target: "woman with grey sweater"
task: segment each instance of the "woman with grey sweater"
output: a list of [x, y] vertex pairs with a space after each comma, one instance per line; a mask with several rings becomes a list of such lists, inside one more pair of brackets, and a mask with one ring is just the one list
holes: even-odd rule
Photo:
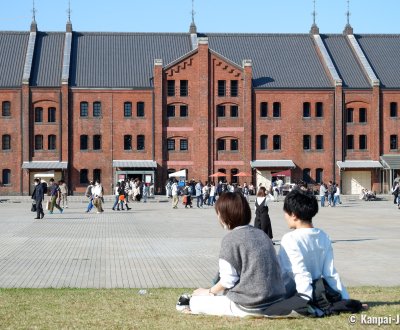
[[[232, 193], [228, 192], [222, 194], [215, 204], [219, 222], [228, 232], [222, 241], [219, 259], [219, 268], [220, 280], [210, 288], [199, 288], [194, 291], [190, 300], [190, 308], [187, 312], [194, 314], [201, 314], [235, 316], [243, 317], [249, 315], [268, 313], [268, 308], [282, 302], [285, 292], [285, 288], [281, 278], [280, 268], [272, 242], [262, 230], [250, 226], [251, 216], [251, 211], [248, 203], [240, 193]], [[287, 310], [281, 312], [287, 315]]]

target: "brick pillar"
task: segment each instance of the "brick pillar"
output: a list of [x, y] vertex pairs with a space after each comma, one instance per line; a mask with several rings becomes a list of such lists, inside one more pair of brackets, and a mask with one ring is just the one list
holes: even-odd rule
[[[198, 38], [198, 55], [199, 67], [197, 81], [198, 79], [198, 89], [196, 92], [193, 88], [193, 93], [197, 93], [198, 101], [198, 112], [196, 118], [196, 122], [194, 126], [194, 130], [196, 138], [189, 142], [192, 146], [192, 150], [196, 150], [200, 151], [192, 154], [194, 157], [193, 161], [196, 166], [196, 171], [198, 175], [196, 179], [207, 180], [210, 172], [212, 171], [211, 165], [214, 161], [213, 157], [214, 141], [210, 140], [210, 130], [211, 132], [210, 122], [211, 116], [213, 112], [210, 106], [210, 79], [209, 75], [210, 67], [210, 60], [208, 42], [208, 38]], [[210, 142], [208, 149], [205, 150], [205, 140]], [[201, 152], [203, 149], [206, 152]]]
[[244, 118], [244, 130], [241, 144], [239, 147], [242, 152], [242, 158], [244, 162], [243, 170], [250, 173], [253, 171], [250, 165], [251, 159], [252, 161], [253, 141], [256, 141], [256, 138], [252, 136], [253, 119], [252, 112], [252, 61], [247, 59], [243, 61], [243, 107], [242, 111]]
[[[60, 161], [64, 162], [68, 162], [68, 168], [70, 169], [71, 163], [70, 165], [69, 148], [69, 91], [68, 84], [62, 84], [61, 88], [60, 107], [60, 136], [58, 141], [60, 148], [60, 153], [59, 157]], [[70, 180], [69, 170], [64, 170], [65, 181], [67, 182], [68, 187], [72, 186]]]
[[[32, 159], [33, 141], [32, 142], [33, 135], [33, 126], [31, 121], [33, 120], [33, 113], [31, 116], [30, 113], [31, 113], [30, 88], [28, 84], [23, 84], [22, 87], [21, 117], [22, 124], [21, 126], [22, 132], [22, 162], [28, 162]], [[28, 195], [30, 186], [29, 174], [29, 170], [24, 169], [21, 176], [22, 188], [21, 195]]]
[[[344, 101], [343, 100], [343, 90], [342, 85], [337, 84], [335, 87], [334, 100], [334, 114], [333, 119], [334, 123], [333, 128], [333, 133], [334, 137], [332, 145], [333, 151], [333, 159], [332, 170], [333, 180], [339, 183], [341, 180], [340, 170], [337, 165], [337, 161], [344, 161], [344, 144], [346, 131], [342, 128], [344, 127], [343, 108]], [[323, 178], [326, 182], [327, 177]]]
[[163, 130], [164, 126], [163, 117], [163, 63], [161, 59], [155, 59], [154, 61], [153, 78], [154, 76], [153, 87], [153, 107], [152, 122], [153, 126], [152, 129], [153, 133], [152, 142], [152, 154], [153, 158], [158, 164], [156, 173], [155, 184], [155, 193], [160, 193], [162, 189], [167, 178], [166, 176], [166, 172], [164, 168], [166, 163], [163, 150], [165, 146], [165, 142], [163, 138]]

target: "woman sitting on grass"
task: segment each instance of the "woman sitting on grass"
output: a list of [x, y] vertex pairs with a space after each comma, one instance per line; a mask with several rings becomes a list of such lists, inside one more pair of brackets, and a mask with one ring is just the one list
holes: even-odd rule
[[262, 230], [250, 226], [251, 212], [249, 205], [245, 198], [239, 193], [226, 192], [222, 194], [216, 202], [215, 207], [220, 224], [228, 231], [222, 241], [219, 258], [219, 270], [220, 280], [210, 288], [200, 288], [195, 290], [190, 300], [190, 312], [194, 314], [201, 314], [235, 316], [242, 317], [257, 314], [268, 315], [273, 308], [273, 315], [288, 315], [292, 309], [280, 308], [285, 302], [283, 298], [285, 291], [277, 258], [272, 242]]

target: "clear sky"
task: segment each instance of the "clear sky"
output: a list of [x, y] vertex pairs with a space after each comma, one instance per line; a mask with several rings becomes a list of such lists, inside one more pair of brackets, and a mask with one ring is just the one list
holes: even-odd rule
[[[277, 33], [308, 33], [313, 21], [313, 0], [194, 0], [195, 20], [198, 32]], [[71, 19], [74, 31], [135, 32], [188, 32], [191, 20], [192, 0], [70, 0], [71, 6]], [[38, 29], [42, 31], [65, 31], [65, 25], [67, 18], [68, 0], [4, 0], [0, 0], [0, 31], [28, 31], [32, 20], [32, 13], [33, 1], [35, 2]], [[400, 0], [350, 0], [350, 21], [355, 33], [400, 33]], [[346, 23], [347, 0], [316, 0], [316, 21], [321, 33], [341, 33]]]

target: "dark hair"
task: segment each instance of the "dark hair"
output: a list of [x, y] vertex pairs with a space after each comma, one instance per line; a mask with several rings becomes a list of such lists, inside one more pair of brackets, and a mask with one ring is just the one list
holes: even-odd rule
[[303, 221], [312, 222], [312, 218], [317, 214], [318, 210], [318, 203], [316, 198], [312, 195], [308, 195], [304, 192], [298, 189], [293, 189], [286, 197], [284, 201], [283, 209], [286, 213], [290, 215], [295, 215], [299, 219]]
[[251, 220], [251, 211], [249, 205], [247, 201], [242, 194], [238, 193], [226, 192], [221, 194], [217, 201], [215, 205], [215, 209], [223, 223], [227, 225], [229, 229], [233, 229], [239, 226], [248, 225]]
[[265, 197], [267, 195], [266, 188], [262, 186], [260, 187], [259, 188], [259, 189], [257, 193], [257, 197]]
[[38, 178], [36, 178], [35, 177], [34, 182], [40, 183], [40, 179]]

